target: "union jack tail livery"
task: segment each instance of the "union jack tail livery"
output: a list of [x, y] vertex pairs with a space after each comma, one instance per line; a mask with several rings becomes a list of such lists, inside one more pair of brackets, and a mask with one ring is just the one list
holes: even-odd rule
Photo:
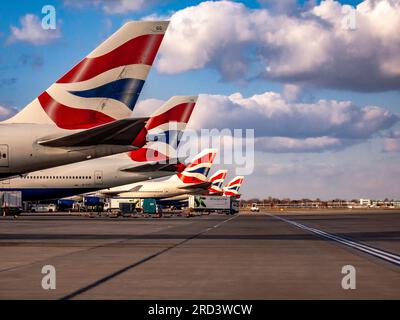
[[228, 183], [227, 186], [223, 188], [223, 195], [225, 196], [240, 197], [239, 190], [243, 182], [244, 178], [243, 176], [237, 176]]
[[58, 128], [70, 130], [88, 129], [130, 116], [152, 65], [169, 23], [165, 21], [132, 21], [127, 23], [105, 41], [16, 115], [6, 122], [11, 123], [55, 124]]
[[175, 175], [171, 177], [168, 181], [173, 181], [180, 182], [186, 184], [200, 184], [207, 183], [207, 176], [214, 161], [217, 151], [216, 149], [206, 149], [196, 156], [185, 168], [182, 172]]
[[171, 98], [152, 114], [146, 124], [145, 129], [137, 137], [133, 143], [134, 146], [140, 140], [147, 138], [148, 143], [144, 147], [129, 153], [130, 158], [134, 161], [139, 162], [155, 161], [160, 162], [167, 162], [177, 160], [177, 149], [180, 143], [183, 132], [185, 129], [196, 104], [198, 96], [175, 96]]
[[227, 175], [228, 170], [218, 170], [215, 174], [210, 177], [209, 181], [212, 183], [208, 189], [208, 194], [213, 195], [218, 195], [218, 194], [222, 195], [223, 193], [222, 185]]

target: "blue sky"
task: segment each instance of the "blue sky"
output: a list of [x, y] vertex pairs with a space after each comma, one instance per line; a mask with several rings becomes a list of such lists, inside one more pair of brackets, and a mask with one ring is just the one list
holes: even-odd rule
[[[227, 79], [226, 70], [221, 67], [220, 48], [212, 47], [214, 54], [200, 67], [189, 66], [184, 70], [161, 68], [163, 60], [169, 62], [171, 53], [179, 55], [183, 52], [173, 48], [173, 34], [159, 65], [153, 67], [142, 93], [140, 100], [154, 99], [165, 100], [174, 95], [189, 95], [201, 93], [209, 96], [220, 95], [225, 97], [238, 92], [246, 99], [269, 91], [285, 96], [287, 85], [294, 85], [300, 92], [294, 101], [286, 101], [288, 106], [302, 110], [300, 104], [307, 104], [315, 110], [320, 99], [351, 102], [355, 110], [361, 110], [366, 106], [375, 106], [386, 111], [398, 117], [400, 96], [399, 76], [388, 73], [368, 71], [368, 63], [364, 69], [359, 53], [370, 50], [370, 59], [378, 64], [383, 61], [374, 50], [368, 47], [369, 40], [363, 41], [353, 40], [358, 53], [350, 57], [329, 47], [328, 54], [338, 55], [327, 60], [339, 63], [330, 70], [327, 64], [296, 73], [289, 71], [290, 75], [280, 73], [262, 75], [261, 73], [269, 63], [279, 69], [286, 63], [282, 57], [293, 54], [293, 48], [301, 50], [302, 44], [291, 45], [289, 38], [282, 49], [281, 43], [271, 52], [265, 39], [251, 39], [246, 50], [242, 43], [235, 43], [236, 35], [231, 36], [227, 49], [244, 51], [241, 57], [250, 70]], [[150, 15], [157, 17], [177, 17], [186, 13], [185, 8], [192, 6], [204, 15], [212, 11], [206, 4], [200, 8], [201, 1], [147, 1], [145, 5], [119, 13], [107, 11], [105, 7], [109, 2], [102, 0], [70, 1], [5, 1], [0, 14], [0, 108], [22, 108], [123, 24], [126, 20], [141, 19]], [[311, 149], [304, 148], [305, 137], [317, 138], [308, 131], [298, 136], [294, 133], [262, 133], [259, 138], [265, 138], [264, 147], [256, 150], [256, 172], [246, 179], [243, 191], [245, 198], [270, 196], [299, 198], [306, 197], [333, 198], [338, 197], [352, 198], [363, 197], [379, 198], [383, 197], [400, 198], [398, 183], [400, 172], [397, 165], [400, 153], [400, 143], [399, 122], [375, 119], [382, 122], [373, 133], [361, 132], [362, 138], [355, 143], [354, 137], [340, 137], [336, 127], [323, 136], [341, 140], [333, 148], [329, 145], [315, 148], [314, 141]], [[11, 27], [21, 28], [21, 19], [29, 13], [41, 18], [41, 8], [48, 3], [55, 6], [57, 14], [57, 37], [50, 41], [38, 44], [34, 42], [14, 39]], [[272, 15], [284, 15], [282, 30], [292, 22], [313, 21], [300, 16], [310, 4], [307, 0], [296, 3], [300, 9], [293, 14], [293, 1], [285, 1], [290, 4], [278, 13], [273, 1], [235, 1], [243, 6], [233, 8], [239, 16], [260, 23], [259, 13], [266, 12]], [[299, 148], [287, 150], [280, 145], [276, 148], [271, 148], [271, 143], [276, 143], [274, 135], [289, 137], [299, 143]], [[349, 70], [352, 65], [361, 66], [351, 71], [361, 75], [343, 74], [343, 82], [339, 82], [342, 62], [349, 63]], [[246, 121], [246, 114], [243, 110], [242, 128], [257, 127]], [[282, 125], [292, 125], [284, 118], [267, 118], [265, 124], [269, 121], [282, 121]], [[367, 114], [364, 122], [354, 124], [363, 128], [369, 126]], [[340, 4], [357, 5], [363, 1], [341, 1]], [[261, 22], [257, 30], [271, 31]], [[235, 54], [233, 53], [231, 64], [236, 65]], [[363, 81], [357, 82], [362, 77], [369, 79], [367, 84]], [[223, 23], [232, 23], [228, 15]], [[387, 51], [396, 62], [396, 55]], [[191, 58], [178, 55], [177, 59]], [[383, 29], [372, 24], [370, 28]], [[395, 64], [390, 70], [399, 70]], [[340, 130], [347, 131], [347, 127], [341, 126]], [[319, 1], [312, 6], [322, 6]], [[233, 102], [226, 97], [227, 104]], [[388, 142], [392, 148], [385, 147]], [[336, 111], [331, 117], [337, 117]], [[208, 45], [207, 39], [202, 43]], [[391, 37], [385, 34], [380, 37]]]

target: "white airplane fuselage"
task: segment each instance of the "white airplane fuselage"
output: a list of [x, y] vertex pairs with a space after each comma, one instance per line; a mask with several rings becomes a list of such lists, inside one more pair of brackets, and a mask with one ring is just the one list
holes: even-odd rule
[[40, 145], [38, 141], [60, 137], [64, 135], [69, 135], [76, 132], [80, 132], [83, 130], [63, 130], [53, 125], [39, 124], [7, 123], [0, 123], [0, 179], [24, 174], [28, 172], [54, 167], [86, 160], [92, 158], [96, 158], [126, 151], [130, 149], [130, 146], [108, 145], [98, 145], [83, 147], [48, 147]]
[[139, 166], [143, 163], [135, 163], [129, 158], [127, 154], [121, 154], [65, 165], [58, 167], [32, 172], [22, 177], [17, 177], [0, 181], [0, 191], [21, 191], [23, 200], [24, 201], [51, 199], [63, 198], [104, 189], [157, 178], [164, 177], [174, 174], [174, 172], [160, 171], [132, 172], [120, 170], [129, 167]]
[[[140, 183], [134, 183], [127, 185], [122, 185], [118, 187], [112, 188], [109, 190], [104, 190], [104, 195], [111, 194], [118, 196], [116, 197], [125, 198], [144, 198], [161, 199], [179, 196], [198, 192], [202, 189], [185, 189], [188, 185], [177, 179], [172, 181], [168, 179], [163, 181], [144, 181]], [[103, 191], [99, 191], [100, 195]]]

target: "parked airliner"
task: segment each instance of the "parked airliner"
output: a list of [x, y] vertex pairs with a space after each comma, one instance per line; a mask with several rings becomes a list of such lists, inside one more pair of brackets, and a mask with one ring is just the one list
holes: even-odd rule
[[150, 141], [142, 148], [127, 153], [115, 155], [33, 172], [21, 177], [0, 181], [0, 191], [21, 191], [23, 201], [63, 198], [106, 188], [110, 188], [130, 183], [173, 175], [182, 167], [177, 156], [177, 148], [180, 142], [182, 134], [191, 116], [197, 100], [197, 96], [175, 96], [170, 99], [150, 116], [145, 128], [139, 135], [137, 139], [143, 139], [142, 134]]
[[165, 198], [158, 202], [163, 205], [176, 205], [182, 202], [187, 202], [190, 194], [207, 195], [213, 195], [217, 196], [219, 195], [223, 195], [222, 185], [227, 175], [228, 170], [218, 170], [207, 180], [211, 183], [208, 187], [204, 188], [200, 188], [195, 192], [187, 193], [166, 198]]
[[216, 149], [206, 149], [199, 154], [187, 165], [183, 171], [174, 175], [167, 180], [159, 181], [147, 181], [118, 187], [99, 191], [100, 194], [111, 196], [117, 196], [121, 198], [148, 198], [161, 199], [184, 194], [196, 193], [200, 190], [208, 188], [211, 184], [207, 179], [207, 176], [215, 158], [216, 154]]
[[228, 170], [223, 169], [225, 170], [219, 170], [214, 173], [210, 178], [209, 180], [211, 184], [206, 193], [206, 194], [211, 195], [222, 195], [223, 193], [222, 185], [226, 178], [228, 171]]
[[230, 196], [238, 198], [240, 197], [239, 190], [244, 180], [244, 176], [237, 176], [231, 180], [223, 189], [223, 195], [226, 196]]
[[147, 118], [129, 118], [158, 50], [168, 26], [168, 21], [141, 21], [127, 23], [111, 36], [68, 72], [13, 117], [0, 123], [0, 179], [42, 169], [136, 149], [144, 145], [145, 139], [133, 139], [143, 128]]

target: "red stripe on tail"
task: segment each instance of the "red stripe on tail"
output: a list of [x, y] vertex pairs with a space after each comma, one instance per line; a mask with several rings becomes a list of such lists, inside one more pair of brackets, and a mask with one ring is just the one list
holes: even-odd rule
[[202, 156], [202, 157], [195, 160], [190, 163], [187, 167], [188, 168], [190, 168], [202, 163], [213, 163], [214, 159], [216, 155], [215, 153], [209, 153], [207, 154]]
[[163, 113], [159, 115], [150, 118], [146, 125], [147, 130], [150, 130], [163, 124], [171, 122], [180, 122], [187, 123], [189, 120], [193, 110], [195, 106], [195, 103], [184, 103], [177, 105]]
[[200, 184], [206, 182], [203, 180], [201, 180], [195, 177], [189, 176], [183, 175], [185, 174], [178, 173], [177, 175], [180, 180], [184, 183], [189, 184]]
[[75, 108], [64, 105], [55, 101], [45, 90], [38, 98], [41, 105], [44, 110], [54, 123], [59, 127], [63, 129], [75, 130], [78, 129], [86, 129], [94, 127], [105, 124], [110, 122], [115, 121], [115, 119], [103, 113], [93, 110]]
[[134, 161], [138, 162], [157, 161], [165, 161], [169, 158], [167, 156], [156, 150], [148, 148], [141, 148], [136, 150], [129, 152], [129, 157]]
[[152, 65], [153, 62], [164, 35], [154, 34], [149, 35], [143, 35], [128, 41], [110, 52], [98, 57], [92, 58], [85, 58], [61, 78], [56, 83], [67, 83], [84, 81], [92, 78], [106, 71], [122, 66], [134, 64], [139, 64]]
[[225, 178], [227, 174], [225, 173], [221, 173], [217, 175], [210, 178], [211, 183], [213, 181], [215, 181], [221, 179], [225, 179]]
[[240, 179], [237, 179], [233, 181], [232, 181], [226, 186], [233, 186], [231, 185], [241, 184], [243, 180], [244, 179], [238, 178]]

